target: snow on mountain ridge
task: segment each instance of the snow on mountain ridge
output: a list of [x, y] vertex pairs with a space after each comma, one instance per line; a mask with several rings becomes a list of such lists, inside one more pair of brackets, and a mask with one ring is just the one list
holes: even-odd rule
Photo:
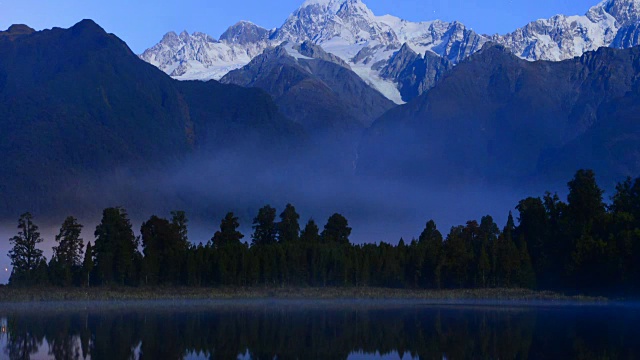
[[542, 60], [559, 61], [580, 56], [588, 51], [592, 51], [604, 46], [610, 46], [614, 40], [621, 24], [631, 21], [640, 14], [640, 0], [606, 0], [588, 10], [584, 16], [575, 16], [557, 15], [547, 19], [536, 20], [506, 35], [493, 35], [492, 40], [508, 47], [518, 56], [531, 61]]
[[286, 41], [299, 44], [310, 41], [342, 59], [368, 83], [397, 103], [402, 102], [393, 79], [383, 79], [381, 72], [405, 43], [417, 54], [434, 53], [455, 64], [482, 48], [484, 43], [491, 41], [504, 45], [521, 58], [532, 61], [539, 60], [557, 61], [575, 57], [603, 46], [629, 47], [640, 44], [640, 0], [605, 0], [591, 8], [584, 16], [557, 15], [548, 19], [536, 20], [508, 34], [491, 36], [478, 34], [458, 22], [446, 22], [438, 20], [419, 22], [410, 22], [391, 15], [377, 16], [360, 0], [306, 0], [278, 29], [268, 30], [246, 21], [233, 25], [217, 40], [202, 33], [186, 34], [167, 33], [160, 43], [142, 54], [141, 58], [157, 66], [177, 79], [218, 79], [231, 70], [248, 64], [250, 60], [269, 47], [277, 46]]
[[391, 79], [381, 79], [380, 71], [394, 54], [407, 42], [417, 52], [433, 51], [456, 63], [481, 47], [485, 40], [459, 23], [448, 23], [437, 21], [414, 23], [389, 15], [377, 16], [360, 0], [307, 0], [295, 12], [291, 14], [280, 28], [270, 31], [248, 22], [240, 22], [229, 28], [218, 41], [212, 38], [190, 38], [184, 35], [177, 37], [167, 34], [160, 43], [142, 54], [141, 58], [157, 66], [177, 79], [210, 78], [219, 79], [226, 71], [248, 64], [251, 59], [268, 47], [278, 45], [286, 41], [300, 44], [306, 41], [311, 41], [344, 61], [368, 83], [394, 101], [401, 104], [402, 100]]
[[220, 40], [228, 43], [244, 45], [268, 41], [269, 38], [272, 32], [249, 21], [242, 20], [230, 27], [220, 36]]
[[640, 21], [640, 0], [606, 0], [593, 7], [603, 9], [614, 17], [618, 21], [620, 26], [628, 25], [630, 23]]
[[[179, 35], [174, 32], [166, 33], [160, 42], [140, 55], [141, 59], [154, 65], [173, 77], [180, 80], [207, 80], [214, 79], [218, 80], [228, 72], [246, 65], [249, 61], [270, 46], [268, 39], [270, 32], [247, 22], [240, 22], [227, 30], [221, 37], [221, 41], [201, 32], [188, 33], [184, 31]], [[238, 27], [253, 31], [248, 34], [236, 31]]]
[[350, 43], [357, 43], [367, 41], [378, 41], [387, 44], [393, 41], [391, 28], [376, 21], [376, 17], [366, 5], [359, 0], [312, 0], [304, 3], [300, 8], [290, 15], [282, 26], [274, 32], [273, 39], [280, 41], [292, 41], [299, 42], [310, 40], [320, 44], [331, 40], [335, 37], [340, 37]]

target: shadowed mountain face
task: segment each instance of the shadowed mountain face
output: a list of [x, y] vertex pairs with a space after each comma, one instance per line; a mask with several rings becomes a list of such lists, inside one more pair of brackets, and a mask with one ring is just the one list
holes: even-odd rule
[[36, 31], [24, 24], [16, 24], [11, 26], [5, 31], [0, 31], [0, 36], [6, 39], [15, 40], [15, 39], [24, 35], [29, 35]]
[[80, 180], [88, 174], [101, 177], [123, 167], [131, 167], [143, 172], [181, 161], [191, 154], [216, 154], [223, 151], [260, 149], [259, 154], [268, 158], [294, 145], [297, 138], [305, 138], [300, 127], [281, 115], [269, 96], [262, 91], [211, 82], [178, 82], [141, 60], [118, 38], [106, 32], [92, 21], [85, 20], [67, 30], [58, 28], [37, 32], [24, 26], [13, 26], [6, 32], [0, 32], [0, 115], [0, 182], [0, 196], [5, 204], [0, 213], [12, 213], [28, 209], [36, 211], [67, 201], [70, 194], [79, 192], [86, 185]]
[[221, 79], [221, 82], [243, 86], [260, 88], [271, 94], [283, 113], [303, 126], [310, 132], [347, 132], [362, 129], [371, 124], [373, 120], [395, 105], [377, 91], [370, 87], [339, 58], [326, 52], [320, 47], [309, 42], [298, 45], [286, 43], [275, 48], [268, 49], [262, 54], [253, 59], [247, 66], [231, 72]]
[[240, 21], [226, 30], [220, 37], [220, 41], [224, 41], [235, 44], [248, 45], [246, 44], [257, 43], [268, 40], [270, 35], [270, 31], [247, 21]]
[[621, 50], [604, 48], [575, 59], [558, 62], [529, 62], [519, 59], [500, 46], [486, 46], [483, 50], [457, 66], [434, 88], [408, 104], [391, 110], [375, 122], [360, 147], [359, 173], [418, 179], [437, 178], [446, 183], [496, 183], [523, 184], [531, 181], [549, 183], [566, 179], [578, 168], [594, 168], [605, 182], [618, 181], [626, 176], [638, 176], [640, 172], [639, 84], [640, 48]]
[[447, 58], [439, 56], [429, 51], [425, 52], [424, 56], [416, 53], [405, 43], [389, 60], [385, 66], [381, 71], [381, 77], [385, 79], [393, 80], [397, 85], [403, 100], [407, 102], [412, 100], [435, 86], [454, 66]]
[[226, 83], [263, 89], [271, 95], [281, 112], [298, 123], [312, 136], [313, 146], [317, 150], [313, 156], [315, 163], [320, 162], [320, 167], [343, 173], [352, 173], [358, 143], [365, 128], [386, 111], [394, 107], [394, 103], [368, 85], [340, 58], [324, 51], [321, 47], [310, 42], [305, 42], [300, 45], [285, 43], [277, 47], [267, 49], [244, 67], [231, 72], [221, 79], [221, 83]]

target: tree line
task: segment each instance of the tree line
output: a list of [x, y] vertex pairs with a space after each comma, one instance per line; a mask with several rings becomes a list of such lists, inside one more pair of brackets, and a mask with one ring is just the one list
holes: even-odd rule
[[312, 218], [301, 228], [300, 217], [293, 205], [288, 204], [280, 214], [269, 204], [260, 209], [254, 219], [249, 242], [239, 230], [239, 219], [231, 211], [220, 222], [219, 229], [206, 244], [192, 244], [188, 238], [188, 219], [184, 211], [172, 212], [170, 218], [152, 217], [142, 224], [139, 237], [135, 235], [126, 210], [120, 207], [106, 208], [94, 233], [95, 241], [85, 245], [81, 236], [83, 227], [74, 216], [65, 219], [57, 236], [51, 260], [47, 261], [38, 245], [43, 241], [31, 214], [23, 214], [18, 221], [18, 234], [9, 240], [13, 248], [8, 252], [13, 266], [9, 285], [105, 286], [114, 285], [137, 286], [358, 286], [437, 289], [448, 288], [518, 287], [576, 292], [633, 294], [639, 292], [640, 268], [640, 179], [628, 179], [616, 186], [616, 191], [607, 204], [592, 170], [579, 170], [568, 184], [569, 192], [565, 203], [557, 194], [546, 193], [541, 197], [530, 197], [517, 203], [518, 222], [510, 212], [506, 223], [501, 229], [489, 215], [452, 228], [445, 237], [431, 219], [418, 237], [409, 241], [402, 239], [395, 245], [386, 242], [361, 244], [352, 244], [349, 239], [352, 230], [344, 216], [337, 213], [328, 218], [322, 231]]

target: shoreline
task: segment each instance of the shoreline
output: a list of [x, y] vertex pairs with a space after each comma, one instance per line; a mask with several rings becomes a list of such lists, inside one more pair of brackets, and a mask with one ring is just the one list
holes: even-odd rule
[[320, 288], [298, 288], [294, 287], [274, 288], [251, 287], [199, 288], [164, 287], [149, 287], [135, 288], [121, 287], [99, 288], [20, 288], [0, 287], [0, 304], [14, 303], [23, 303], [30, 304], [48, 302], [115, 302], [148, 301], [238, 301], [279, 300], [298, 301], [302, 300], [317, 301], [338, 301], [342, 300], [357, 301], [410, 301], [427, 304], [471, 304], [492, 303], [498, 305], [503, 303], [524, 304], [535, 302], [554, 303], [599, 304], [607, 303], [611, 300], [605, 297], [573, 296], [547, 291], [535, 291], [523, 289], [467, 289], [445, 290], [422, 290], [379, 288], [338, 288], [334, 287]]

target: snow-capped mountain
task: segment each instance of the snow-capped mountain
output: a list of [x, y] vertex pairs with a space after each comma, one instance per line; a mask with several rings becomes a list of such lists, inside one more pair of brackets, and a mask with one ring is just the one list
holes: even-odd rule
[[327, 132], [330, 128], [337, 133], [359, 131], [370, 125], [375, 119], [394, 106], [392, 102], [366, 84], [358, 75], [351, 71], [349, 65], [336, 56], [325, 52], [320, 46], [308, 41], [301, 44], [286, 41], [276, 47], [267, 49], [243, 68], [231, 71], [220, 80], [221, 83], [261, 88], [271, 95], [282, 112], [291, 119], [301, 124], [306, 130]]
[[549, 19], [542, 19], [532, 22], [521, 28], [509, 34], [503, 35], [493, 35], [492, 40], [506, 46], [521, 58], [529, 60], [545, 60], [558, 61], [580, 56], [588, 51], [592, 51], [604, 46], [610, 46], [614, 40], [621, 24], [630, 20], [629, 7], [625, 7], [625, 11], [621, 11], [622, 3], [633, 2], [637, 0], [608, 0], [593, 7], [583, 16], [573, 16], [557, 15]]
[[381, 71], [395, 54], [406, 44], [419, 53], [430, 51], [447, 58], [455, 63], [481, 48], [486, 39], [476, 34], [458, 22], [449, 23], [437, 21], [414, 23], [389, 15], [377, 16], [360, 0], [307, 0], [300, 8], [288, 17], [283, 26], [276, 30], [272, 38], [275, 42], [290, 41], [299, 43], [308, 40], [320, 45], [328, 52], [338, 56], [350, 64], [351, 68], [368, 83], [396, 103], [405, 101], [399, 92], [396, 79], [391, 79], [381, 76]]
[[454, 65], [475, 52], [479, 51], [486, 42], [491, 41], [504, 45], [519, 57], [529, 60], [566, 60], [603, 46], [628, 47], [640, 44], [640, 0], [606, 0], [593, 7], [584, 16], [569, 16], [561, 15], [535, 21], [506, 35], [480, 35], [460, 23], [439, 21], [411, 22], [389, 15], [377, 16], [360, 0], [306, 0], [278, 29], [268, 30], [248, 22], [238, 23], [227, 30], [218, 41], [202, 33], [186, 34], [167, 33], [161, 42], [141, 55], [141, 58], [157, 66], [177, 79], [219, 79], [230, 71], [244, 66], [268, 47], [274, 47], [286, 41], [300, 44], [308, 40], [320, 46], [326, 51], [339, 57], [364, 80], [394, 102], [401, 103], [410, 99], [400, 92], [402, 80], [387, 76], [390, 72], [382, 73], [398, 58], [393, 56], [405, 45], [425, 58], [439, 55]]
[[271, 32], [248, 22], [241, 22], [227, 29], [219, 41], [209, 35], [199, 32], [189, 34], [185, 31], [178, 35], [174, 32], [167, 33], [160, 42], [140, 55], [140, 58], [156, 66], [174, 78], [181, 80], [200, 80], [219, 79], [230, 71], [244, 66], [250, 62], [252, 58], [262, 53], [270, 44], [268, 39]]
[[143, 53], [140, 58], [156, 66], [177, 79], [219, 79], [230, 71], [242, 67], [268, 47], [276, 46], [286, 41], [297, 43], [311, 41], [319, 45], [327, 52], [336, 55], [349, 65], [360, 77], [390, 99], [398, 103], [404, 102], [394, 79], [383, 78], [380, 73], [392, 57], [405, 43], [418, 53], [431, 51], [456, 63], [470, 54], [478, 50], [487, 39], [466, 28], [458, 22], [448, 23], [440, 21], [413, 23], [390, 15], [377, 16], [360, 0], [307, 0], [301, 7], [291, 14], [280, 28], [270, 31], [247, 22], [242, 22], [233, 26], [222, 35], [219, 41], [202, 33], [186, 34], [167, 33], [161, 42]]
[[335, 39], [339, 39], [348, 44], [359, 44], [370, 41], [375, 41], [383, 45], [389, 45], [397, 43], [397, 37], [389, 25], [377, 21], [375, 15], [359, 0], [307, 0], [298, 10], [291, 14], [282, 26], [274, 33], [274, 38], [281, 41], [289, 41], [298, 42], [306, 40], [310, 40], [320, 44], [326, 43]]
[[234, 44], [246, 46], [246, 45], [257, 44], [268, 42], [269, 38], [272, 33], [272, 31], [265, 29], [247, 21], [240, 21], [226, 30], [220, 37], [220, 41], [229, 44]]

